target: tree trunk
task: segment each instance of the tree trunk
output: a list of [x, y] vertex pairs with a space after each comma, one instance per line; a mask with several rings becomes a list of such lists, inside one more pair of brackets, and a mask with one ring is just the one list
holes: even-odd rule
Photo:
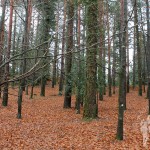
[[116, 17], [115, 15], [114, 21], [114, 25], [113, 38], [113, 60], [112, 73], [112, 80], [113, 90], [113, 94], [115, 94], [116, 90], [116, 42], [115, 44], [116, 38], [116, 22], [115, 21]]
[[124, 107], [126, 99], [126, 88], [125, 84], [126, 80], [125, 77], [126, 79], [126, 35], [127, 23], [126, 25], [127, 21], [127, 0], [121, 0], [121, 15], [122, 29], [121, 27], [122, 35], [122, 47], [120, 53], [121, 51], [120, 55], [121, 59], [120, 67], [119, 80], [119, 96], [118, 100], [119, 104], [118, 115], [118, 120], [117, 133], [117, 137], [115, 137], [119, 140], [123, 140], [123, 121], [124, 111]]
[[140, 43], [139, 36], [138, 21], [137, 6], [137, 0], [134, 0], [134, 7], [135, 5], [134, 10], [134, 14], [136, 29], [136, 33], [137, 43], [136, 41], [137, 46], [137, 50], [138, 64], [138, 79], [139, 91], [138, 92], [139, 96], [142, 96], [142, 76], [141, 71], [142, 71], [141, 67], [142, 69], [141, 60], [141, 52]]
[[66, 58], [66, 66], [65, 77], [66, 75], [65, 84], [65, 90], [64, 105], [63, 107], [66, 108], [71, 108], [71, 94], [72, 90], [71, 75], [72, 62], [72, 58], [73, 42], [73, 31], [74, 9], [74, 5], [73, 0], [69, 0], [67, 4], [68, 4], [68, 24], [67, 26], [68, 30], [67, 28], [68, 34], [67, 39]]
[[[2, 13], [0, 25], [0, 66], [2, 63], [3, 57], [2, 56], [3, 52], [4, 40], [4, 28], [5, 16], [6, 4], [6, 0], [3, 0], [2, 3]], [[2, 68], [0, 68], [0, 83], [1, 83], [3, 75]], [[1, 85], [0, 88], [0, 99], [1, 97], [1, 91], [2, 93], [1, 89]]]
[[[16, 50], [16, 17], [17, 19], [16, 14], [15, 12], [14, 26], [14, 30], [13, 33], [14, 31], [13, 40], [13, 48], [12, 57], [15, 56]], [[16, 64], [14, 60], [12, 63], [12, 76], [14, 79], [15, 75], [15, 71], [16, 65], [14, 64]], [[15, 82], [12, 82], [12, 88], [14, 88]]]
[[[48, 41], [49, 37], [49, 32], [51, 23], [50, 20], [50, 16], [51, 14], [49, 6], [50, 5], [49, 1], [44, 2], [46, 3], [42, 3], [42, 6], [44, 11], [41, 13], [43, 13], [42, 16], [43, 14], [42, 18], [43, 16], [42, 22], [43, 26], [42, 27], [42, 36], [41, 38], [42, 42]], [[49, 50], [49, 46], [48, 43], [45, 43], [42, 48], [43, 48], [43, 53], [45, 56], [43, 59], [42, 65], [43, 65], [42, 73], [41, 78], [41, 90], [40, 94], [41, 96], [45, 96], [46, 79], [46, 78], [48, 74], [48, 65], [47, 54]]]
[[76, 113], [79, 114], [80, 114], [80, 105], [82, 97], [81, 94], [81, 90], [82, 76], [83, 76], [81, 68], [81, 63], [82, 65], [81, 60], [81, 48], [80, 43], [81, 45], [80, 41], [81, 31], [80, 24], [81, 26], [81, 17], [80, 19], [81, 15], [80, 16], [81, 12], [80, 2], [78, 1], [79, 3], [77, 5], [77, 17], [78, 15], [77, 20], [77, 37], [78, 53], [78, 63], [77, 61], [78, 65], [78, 73], [77, 86], [77, 90], [76, 105], [76, 111], [77, 109]]
[[126, 74], [126, 92], [129, 93], [130, 89], [129, 75], [129, 46], [128, 33], [128, 26], [127, 29], [127, 33], [126, 37], [127, 35], [126, 41], [127, 39], [126, 43], [127, 57], [126, 63], [127, 61], [126, 66], [127, 66], [126, 69], [127, 73]]
[[96, 81], [97, 67], [96, 63], [97, 49], [97, 33], [98, 29], [97, 24], [97, 0], [88, 0], [87, 3], [87, 41], [87, 49], [86, 58], [87, 56], [86, 65], [87, 65], [86, 68], [87, 68], [86, 73], [86, 90], [85, 94], [84, 107], [83, 118], [86, 119], [93, 119], [98, 117], [98, 105], [96, 99], [96, 91], [97, 85]]
[[20, 84], [18, 94], [18, 109], [17, 118], [20, 119], [22, 118], [21, 111], [22, 113], [22, 102], [23, 90], [21, 85], [21, 81]]
[[110, 60], [111, 56], [111, 48], [110, 33], [110, 26], [109, 19], [108, 4], [108, 0], [107, 3], [107, 26], [108, 40], [108, 90], [109, 94], [108, 94], [110, 98], [112, 96], [112, 92], [111, 88], [112, 84], [111, 71], [111, 58]]
[[[12, 27], [13, 15], [13, 5], [14, 1], [12, 0], [10, 0], [10, 11], [9, 26], [8, 37], [8, 41], [6, 55], [6, 62], [10, 59], [11, 42]], [[8, 85], [9, 87], [7, 80], [8, 82], [9, 76], [9, 63], [10, 62], [6, 63], [5, 67], [5, 72], [4, 79], [6, 82], [4, 85], [3, 95], [3, 99], [2, 104], [3, 106], [7, 106], [8, 104]]]
[[149, 15], [149, 2], [150, 1], [146, 0], [146, 9], [147, 23], [147, 55], [146, 53], [147, 59], [147, 68], [148, 66], [147, 70], [148, 74], [147, 72], [148, 76], [148, 88], [147, 93], [149, 102], [148, 106], [149, 108], [148, 113], [150, 116], [150, 27], [149, 18], [150, 20]]
[[[135, 27], [134, 28], [134, 43], [133, 56], [133, 73], [132, 77], [133, 75], [132, 80], [132, 87], [134, 91], [136, 84], [135, 83], [136, 75], [135, 77], [136, 63], [136, 58], [135, 60], [136, 54], [136, 34]], [[134, 25], [135, 25], [135, 21], [134, 20]]]
[[98, 2], [98, 6], [99, 18], [99, 25], [100, 33], [99, 37], [100, 35], [99, 42], [100, 40], [99, 49], [99, 59], [98, 63], [99, 61], [98, 72], [98, 78], [99, 94], [99, 100], [103, 101], [101, 100], [103, 100], [103, 96], [104, 90], [103, 92], [104, 88], [103, 69], [103, 59], [104, 43], [104, 28], [103, 21], [104, 7], [103, 9], [104, 5], [103, 7], [104, 3], [103, 5], [104, 1], [102, 0]]
[[66, 0], [64, 0], [64, 11], [63, 26], [62, 41], [62, 49], [61, 64], [61, 71], [59, 85], [59, 95], [62, 95], [64, 80], [64, 55], [65, 41], [65, 34], [66, 20]]
[[52, 83], [52, 87], [53, 89], [56, 84], [56, 75], [57, 61], [57, 57], [58, 53], [57, 55], [58, 51], [58, 32], [59, 18], [59, 10], [60, 12], [59, 8], [59, 4], [58, 3], [58, 7], [56, 19], [56, 27], [55, 40], [55, 44], [54, 55], [53, 66], [53, 70]]

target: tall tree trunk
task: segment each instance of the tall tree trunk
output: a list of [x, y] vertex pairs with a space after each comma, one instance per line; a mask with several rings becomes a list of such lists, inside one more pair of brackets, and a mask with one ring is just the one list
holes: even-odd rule
[[[146, 55], [147, 50], [146, 45], [146, 39], [144, 31], [144, 27], [143, 26], [145, 25], [141, 25], [142, 32], [143, 44], [144, 51], [143, 52], [143, 69], [142, 73], [143, 85], [143, 91], [145, 94], [146, 90], [146, 70], [147, 66], [146, 63], [146, 61], [147, 63], [146, 58], [147, 60]], [[142, 9], [140, 5], [141, 22], [143, 21]], [[140, 4], [141, 6], [141, 3]]]
[[[32, 13], [31, 12], [31, 0], [27, 0], [27, 4], [25, 8], [26, 12], [25, 25], [24, 32], [23, 43], [23, 47], [22, 52], [26, 52], [28, 50], [29, 44], [29, 33], [30, 29], [31, 19], [30, 17]], [[20, 119], [22, 118], [22, 100], [23, 92], [25, 89], [25, 78], [21, 79], [19, 84], [18, 99], [18, 107], [17, 118]], [[26, 57], [25, 59], [26, 54], [24, 54], [22, 55], [23, 59], [22, 61], [21, 59], [20, 70], [20, 75], [24, 74], [26, 71]], [[27, 90], [28, 92], [28, 89]]]
[[[32, 78], [31, 88], [30, 99], [34, 98], [33, 97], [33, 95], [35, 83], [34, 82], [36, 81], [34, 81], [36, 73], [34, 71]], [[38, 38], [37, 37], [39, 36], [38, 32], [39, 34], [38, 30], [39, 32], [39, 14], [38, 16], [37, 19], [38, 17], [37, 22], [36, 34], [36, 38], [35, 42], [38, 43]], [[35, 61], [34, 61], [36, 65], [37, 61], [38, 53], [38, 49], [35, 53], [36, 58], [35, 56]], [[34, 27], [33, 25], [33, 29], [34, 31]], [[33, 40], [33, 39], [32, 38], [32, 40]]]
[[102, 0], [98, 2], [98, 6], [99, 18], [99, 25], [100, 33], [99, 37], [100, 35], [99, 42], [100, 40], [99, 49], [99, 59], [98, 63], [99, 61], [98, 72], [98, 78], [99, 94], [99, 100], [103, 100], [104, 87], [103, 83], [104, 85], [103, 72], [103, 59], [104, 43], [104, 28], [103, 21], [104, 7], [103, 9], [104, 5], [103, 7], [104, 3], [103, 5], [104, 1]]
[[[23, 66], [21, 66], [22, 68], [23, 73], [22, 71], [23, 75], [26, 71], [27, 69], [27, 62], [26, 58], [27, 54], [23, 52], [26, 52], [28, 48], [29, 38], [29, 32], [28, 27], [29, 21], [28, 23], [29, 19], [29, 4], [30, 0], [27, 0], [26, 4], [27, 3], [27, 5], [25, 7], [26, 16], [25, 17], [24, 33], [23, 38], [22, 45], [23, 43], [22, 48], [22, 52], [24, 53], [23, 56], [23, 60], [24, 58], [23, 62]], [[24, 77], [21, 82], [23, 82], [21, 84], [23, 92], [24, 90], [25, 92], [26, 80]]]
[[10, 0], [10, 13], [9, 24], [8, 37], [8, 41], [6, 55], [6, 60], [7, 64], [6, 62], [5, 68], [5, 72], [4, 79], [6, 82], [4, 85], [3, 98], [2, 104], [3, 106], [7, 106], [8, 104], [8, 85], [9, 87], [7, 80], [8, 82], [9, 76], [9, 62], [8, 63], [7, 60], [8, 62], [10, 58], [11, 43], [12, 26], [13, 16], [13, 5], [14, 1], [12, 0]]
[[64, 105], [63, 107], [66, 108], [71, 108], [71, 94], [72, 90], [71, 75], [72, 62], [72, 58], [73, 42], [73, 31], [74, 9], [74, 5], [73, 0], [68, 0], [67, 4], [68, 10], [68, 18], [67, 33], [68, 31], [67, 39], [66, 58], [66, 65], [65, 78], [66, 76], [65, 83], [65, 90]]
[[112, 84], [111, 71], [111, 58], [110, 60], [111, 56], [111, 48], [110, 33], [110, 27], [109, 18], [109, 14], [108, 10], [109, 12], [108, 7], [108, 0], [107, 3], [107, 25], [108, 39], [108, 90], [109, 94], [108, 94], [110, 98], [112, 96], [112, 92], [111, 88]]
[[[2, 3], [2, 12], [0, 26], [0, 66], [2, 63], [3, 57], [2, 56], [3, 52], [4, 40], [4, 26], [5, 18], [6, 4], [6, 0], [3, 0]], [[1, 83], [3, 75], [2, 68], [0, 68], [0, 83]], [[0, 88], [0, 99], [1, 97], [1, 91], [2, 93], [1, 89], [1, 85]]]
[[129, 46], [128, 33], [128, 26], [127, 28], [127, 33], [126, 37], [127, 35], [126, 41], [127, 39], [126, 44], [126, 48], [127, 52], [126, 55], [127, 53], [127, 58], [126, 63], [127, 61], [126, 66], [127, 66], [126, 69], [127, 73], [126, 74], [126, 92], [129, 93], [130, 89], [129, 75]]
[[65, 41], [65, 34], [66, 20], [66, 0], [64, 0], [64, 13], [63, 11], [64, 15], [63, 22], [63, 26], [62, 41], [62, 49], [61, 64], [61, 72], [60, 76], [59, 89], [59, 95], [62, 95], [64, 80], [64, 55]]
[[87, 24], [87, 47], [86, 58], [87, 56], [86, 63], [86, 69], [87, 67], [86, 74], [86, 90], [85, 94], [84, 107], [83, 118], [86, 119], [93, 119], [98, 117], [98, 105], [96, 99], [96, 91], [97, 85], [96, 80], [97, 68], [96, 64], [97, 48], [98, 47], [96, 43], [97, 43], [97, 33], [98, 29], [97, 24], [97, 3], [98, 5], [97, 0], [88, 0], [87, 3], [87, 14], [86, 18]]
[[[27, 32], [26, 43], [25, 43], [28, 51], [29, 45], [29, 38], [31, 25], [32, 13], [32, 4], [31, 0], [27, 0], [27, 11], [26, 9], [27, 13], [26, 16], [27, 14], [27, 21], [28, 19], [27, 24]], [[29, 79], [26, 79], [26, 83], [25, 88], [26, 86], [25, 92], [26, 90], [26, 95], [28, 95], [28, 84], [29, 84], [27, 80]], [[28, 66], [28, 62], [25, 62], [27, 66]], [[27, 70], [27, 67], [24, 68]]]
[[[132, 77], [133, 75], [132, 80], [132, 88], [135, 89], [136, 84], [135, 83], [136, 75], [135, 77], [136, 65], [136, 58], [135, 60], [136, 56], [136, 34], [135, 27], [134, 28], [134, 43], [133, 56], [133, 73]], [[135, 21], [134, 20], [134, 25], [135, 25]]]
[[43, 52], [43, 54], [46, 56], [43, 59], [42, 65], [43, 65], [42, 73], [41, 78], [41, 89], [40, 94], [41, 96], [45, 96], [46, 80], [46, 78], [48, 74], [48, 63], [47, 54], [49, 50], [48, 40], [49, 38], [49, 32], [51, 23], [50, 21], [50, 17], [51, 13], [49, 7], [50, 3], [48, 0], [46, 1], [44, 2], [46, 3], [42, 3], [43, 10], [42, 14], [43, 12], [42, 16], [43, 14], [42, 18], [43, 16], [42, 25], [43, 23], [42, 28], [42, 40], [41, 38], [42, 42], [43, 42], [47, 41], [48, 42], [44, 44], [42, 48], [44, 49]]
[[[16, 16], [16, 12], [15, 14], [14, 24], [14, 28], [13, 35], [14, 33], [13, 38], [13, 47], [12, 45], [13, 48], [12, 57], [15, 56], [16, 50], [16, 21], [17, 17]], [[16, 64], [14, 60], [12, 63], [12, 76], [14, 79], [15, 75], [15, 71], [16, 65], [14, 64]], [[14, 86], [15, 82], [12, 82], [12, 88], [14, 88]]]
[[113, 60], [112, 73], [112, 80], [113, 90], [113, 94], [115, 94], [116, 90], [116, 42], [115, 44], [116, 38], [116, 21], [115, 23], [116, 15], [114, 18], [114, 25], [113, 38]]
[[[106, 52], [105, 43], [104, 43], [103, 56], [103, 86], [104, 84], [103, 89], [103, 94], [106, 95]], [[104, 38], [105, 40], [105, 37]]]
[[148, 114], [150, 115], [150, 27], [149, 18], [150, 20], [149, 15], [149, 2], [150, 1], [146, 0], [146, 9], [147, 23], [147, 55], [146, 53], [147, 59], [147, 65], [148, 69], [147, 67], [148, 74], [147, 72], [148, 76], [148, 88], [147, 93], [149, 102], [148, 106], [149, 106]]
[[139, 96], [142, 96], [142, 72], [141, 74], [142, 69], [140, 68], [142, 68], [141, 61], [141, 50], [140, 46], [139, 33], [138, 24], [138, 20], [137, 5], [137, 0], [134, 0], [134, 14], [136, 29], [136, 33], [137, 43], [136, 41], [137, 46], [137, 50], [138, 64], [138, 79], [139, 91], [138, 92]]
[[126, 80], [125, 77], [126, 79], [126, 35], [127, 23], [126, 25], [127, 21], [127, 0], [121, 0], [121, 15], [122, 29], [121, 27], [122, 35], [122, 43], [121, 54], [120, 52], [121, 56], [120, 70], [119, 77], [119, 96], [118, 100], [119, 104], [118, 114], [118, 118], [117, 135], [117, 139], [119, 140], [123, 140], [123, 123], [124, 111], [124, 107], [126, 99], [126, 88], [125, 84]]
[[81, 22], [81, 17], [80, 19], [81, 15], [80, 17], [81, 12], [80, 1], [78, 0], [77, 3], [78, 1], [77, 10], [77, 17], [78, 15], [77, 22], [77, 38], [78, 52], [78, 63], [77, 61], [78, 65], [78, 74], [77, 87], [77, 91], [76, 106], [76, 111], [77, 109], [76, 113], [79, 114], [80, 114], [80, 105], [82, 97], [81, 96], [81, 89], [82, 77], [83, 75], [81, 69], [81, 51], [80, 40], [81, 32], [80, 34], [81, 30], [80, 28]]
[[58, 11], [57, 9], [56, 22], [56, 27], [55, 42], [54, 56], [53, 65], [53, 70], [52, 83], [52, 87], [53, 89], [56, 84], [56, 75], [57, 61], [57, 57], [58, 53], [57, 55], [58, 51], [58, 32], [59, 18], [59, 10], [60, 12], [59, 7], [59, 2], [58, 4], [58, 9], [57, 7]]

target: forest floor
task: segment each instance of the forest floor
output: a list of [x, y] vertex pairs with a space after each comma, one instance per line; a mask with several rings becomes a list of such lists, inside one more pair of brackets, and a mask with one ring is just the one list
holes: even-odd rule
[[150, 128], [150, 120], [147, 114], [147, 99], [146, 101], [145, 96], [139, 97], [136, 90], [130, 92], [127, 96], [127, 109], [124, 114], [124, 140], [120, 141], [116, 140], [116, 134], [118, 114], [118, 94], [112, 96], [111, 98], [106, 95], [104, 98], [104, 101], [99, 101], [99, 119], [91, 121], [82, 121], [82, 114], [83, 110], [81, 110], [81, 114], [76, 114], [74, 106], [75, 102], [75, 97], [73, 97], [71, 109], [63, 109], [63, 96], [58, 96], [58, 88], [53, 89], [49, 86], [47, 86], [46, 91], [46, 96], [41, 98], [40, 93], [40, 88], [35, 86], [34, 93], [34, 98], [31, 100], [28, 95], [24, 95], [23, 102], [22, 119], [18, 120], [16, 117], [17, 111], [17, 90], [10, 89], [9, 102], [8, 106], [4, 107], [0, 106], [0, 150], [139, 150], [150, 149], [150, 140], [148, 136]]

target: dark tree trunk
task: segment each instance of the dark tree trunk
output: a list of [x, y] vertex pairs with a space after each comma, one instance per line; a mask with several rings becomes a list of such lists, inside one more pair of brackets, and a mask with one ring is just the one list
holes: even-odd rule
[[97, 86], [96, 79], [97, 67], [96, 63], [97, 49], [98, 47], [96, 43], [97, 43], [97, 33], [98, 29], [97, 24], [97, 0], [88, 0], [87, 3], [87, 19], [86, 17], [87, 23], [87, 51], [86, 58], [87, 56], [86, 65], [87, 65], [86, 68], [87, 68], [86, 73], [86, 90], [85, 94], [84, 107], [83, 118], [86, 119], [93, 119], [98, 117], [98, 105], [96, 99], [96, 90]]
[[58, 5], [58, 9], [56, 19], [56, 27], [55, 42], [54, 56], [53, 65], [53, 70], [52, 83], [52, 87], [53, 89], [56, 84], [56, 77], [57, 63], [58, 48], [58, 32], [59, 18], [59, 3]]
[[[10, 12], [9, 25], [8, 38], [8, 42], [6, 54], [6, 60], [7, 62], [10, 58], [11, 43], [12, 26], [13, 16], [13, 5], [14, 1], [12, 0], [10, 2]], [[4, 80], [7, 82], [4, 84], [3, 97], [2, 105], [5, 106], [9, 105], [8, 104], [8, 85], [9, 87], [7, 80], [8, 82], [9, 76], [9, 63], [10, 62], [6, 63], [5, 68]]]
[[18, 94], [18, 109], [17, 118], [20, 119], [22, 118], [21, 111], [22, 113], [22, 102], [23, 90], [21, 84], [23, 83], [20, 83]]
[[150, 1], [146, 0], [146, 9], [147, 23], [147, 55], [146, 53], [147, 59], [147, 67], [148, 81], [148, 87], [147, 94], [149, 102], [148, 106], [149, 106], [148, 114], [150, 115], [150, 27], [149, 18], [150, 20], [149, 15], [149, 2]]
[[138, 64], [138, 79], [139, 91], [138, 92], [139, 96], [142, 96], [142, 72], [141, 74], [142, 69], [140, 68], [142, 68], [141, 61], [141, 52], [140, 43], [139, 36], [138, 21], [137, 6], [137, 0], [134, 0], [134, 7], [135, 5], [134, 10], [134, 14], [135, 22], [136, 28], [135, 26], [136, 30], [136, 34], [137, 42], [136, 41], [137, 46], [137, 50]]
[[[136, 75], [135, 77], [136, 65], [136, 58], [135, 60], [136, 56], [136, 35], [135, 26], [134, 29], [134, 43], [133, 56], [133, 73], [132, 77], [133, 75], [132, 80], [132, 87], [134, 91], [136, 84], [135, 83]], [[135, 25], [135, 20], [134, 23]]]
[[81, 33], [80, 35], [81, 30], [80, 27], [81, 23], [80, 14], [81, 12], [80, 11], [81, 7], [80, 9], [80, 2], [77, 6], [77, 17], [78, 15], [77, 22], [77, 34], [78, 32], [77, 37], [78, 52], [78, 63], [77, 61], [78, 65], [78, 75], [77, 86], [77, 90], [76, 105], [76, 111], [77, 109], [76, 113], [79, 114], [80, 114], [80, 105], [82, 96], [81, 95], [81, 87], [82, 79], [81, 81], [82, 77], [81, 64], [81, 51], [80, 47], [81, 49], [80, 43], [80, 39]]
[[[4, 28], [5, 16], [6, 4], [6, 0], [3, 0], [2, 3], [2, 14], [0, 24], [0, 66], [2, 63], [3, 57], [2, 56], [3, 52], [4, 40]], [[3, 72], [1, 67], [0, 69], [0, 83], [1, 83], [3, 75]], [[0, 99], [1, 97], [1, 91], [2, 93], [1, 89], [1, 85], [0, 88]]]
[[116, 42], [115, 44], [116, 38], [116, 21], [115, 23], [116, 16], [114, 19], [114, 25], [113, 38], [113, 60], [112, 73], [112, 80], [113, 90], [113, 94], [115, 94], [116, 90]]
[[127, 33], [126, 37], [127, 35], [126, 41], [127, 39], [126, 44], [127, 55], [126, 66], [127, 66], [126, 69], [127, 73], [125, 74], [127, 74], [126, 79], [126, 92], [129, 93], [130, 89], [129, 75], [129, 46], [128, 33], [128, 26], [127, 28]]
[[[36, 73], [34, 71], [32, 78], [31, 88], [30, 99], [34, 98], [33, 97], [34, 89], [35, 84], [34, 81]], [[39, 27], [39, 14], [38, 16], [37, 26], [36, 37], [40, 36], [39, 35], [38, 33]], [[37, 63], [38, 51], [38, 49], [35, 53], [35, 65]], [[38, 42], [38, 39], [37, 41], [38, 38], [36, 38], [36, 42]], [[34, 31], [34, 28], [33, 29]]]
[[48, 39], [49, 41], [49, 33], [51, 22], [50, 20], [51, 14], [49, 6], [50, 6], [50, 2], [47, 0], [45, 1], [46, 2], [41, 4], [44, 11], [42, 13], [43, 16], [41, 17], [43, 17], [42, 22], [42, 33], [43, 31], [41, 39], [43, 43], [44, 42], [47, 41], [47, 43], [46, 43], [42, 46], [43, 50], [44, 57], [43, 60], [42, 64], [43, 66], [41, 80], [41, 90], [40, 94], [41, 96], [45, 96], [46, 80], [47, 80], [46, 78], [48, 74], [48, 63], [47, 54], [49, 50]]
[[120, 70], [119, 77], [119, 96], [118, 101], [119, 101], [118, 118], [117, 135], [117, 139], [119, 140], [123, 140], [123, 123], [124, 111], [124, 107], [126, 99], [126, 88], [125, 84], [126, 80], [125, 77], [126, 79], [126, 35], [127, 23], [126, 25], [127, 21], [127, 0], [121, 0], [121, 15], [122, 29], [121, 27], [122, 35], [122, 47], [120, 52], [121, 56]]
[[[142, 81], [143, 85], [143, 91], [145, 94], [146, 90], [146, 67], [147, 69], [146, 61], [147, 63], [146, 58], [147, 60], [146, 55], [147, 50], [146, 45], [146, 40], [145, 36], [144, 29], [143, 25], [141, 25], [142, 34], [143, 42], [143, 49], [144, 47], [143, 56], [143, 68], [142, 75], [143, 83]], [[140, 7], [141, 21], [142, 23], [143, 19], [142, 10], [141, 9], [142, 9], [140, 5]], [[140, 4], [141, 6], [141, 3]]]
[[72, 90], [71, 75], [72, 62], [72, 58], [73, 42], [73, 31], [74, 9], [74, 5], [73, 0], [69, 0], [67, 4], [68, 10], [68, 21], [67, 30], [68, 34], [67, 39], [66, 58], [66, 69], [65, 74], [66, 78], [65, 83], [65, 90], [64, 105], [63, 107], [66, 108], [71, 108], [71, 94]]
[[62, 95], [64, 80], [64, 54], [65, 40], [65, 34], [66, 20], [66, 0], [64, 0], [64, 13], [63, 26], [63, 30], [62, 37], [63, 35], [62, 40], [62, 49], [61, 64], [61, 71], [59, 85], [59, 95]]
[[104, 31], [103, 18], [104, 10], [103, 6], [104, 7], [103, 5], [104, 1], [102, 0], [103, 1], [99, 1], [98, 4], [99, 24], [99, 28], [100, 32], [99, 39], [100, 42], [99, 47], [99, 59], [98, 63], [99, 61], [98, 72], [98, 78], [99, 94], [99, 100], [103, 101], [101, 100], [103, 100], [103, 96], [104, 90], [103, 92], [104, 88], [103, 69], [103, 59], [104, 43]]
[[108, 10], [109, 12], [108, 7], [108, 0], [107, 3], [107, 25], [108, 39], [108, 94], [110, 98], [112, 95], [112, 91], [111, 87], [112, 85], [111, 70], [111, 58], [110, 60], [111, 56], [111, 48], [110, 33], [110, 27], [109, 18], [109, 14]]
[[[13, 50], [12, 57], [15, 56], [16, 50], [16, 12], [15, 15], [14, 24], [14, 28], [13, 35], [14, 33], [13, 38]], [[14, 60], [12, 63], [12, 75], [13, 79], [15, 76], [15, 72], [16, 64]], [[12, 82], [12, 88], [14, 88], [15, 82]]]
[[[106, 50], [105, 45], [104, 43], [103, 56], [103, 86], [104, 84], [103, 89], [103, 94], [106, 95]], [[104, 38], [105, 40], [105, 37]]]

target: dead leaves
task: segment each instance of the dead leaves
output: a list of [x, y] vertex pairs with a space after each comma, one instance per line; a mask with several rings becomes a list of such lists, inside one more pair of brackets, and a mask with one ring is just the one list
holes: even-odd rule
[[[99, 115], [100, 119], [91, 121], [92, 122], [86, 122], [82, 120], [82, 114], [76, 114], [74, 108], [68, 109], [67, 110], [63, 109], [63, 96], [57, 96], [58, 92], [58, 88], [53, 89], [49, 87], [46, 88], [46, 97], [40, 97], [40, 88], [36, 86], [35, 91], [36, 96], [31, 100], [28, 96], [24, 96], [23, 103], [23, 119], [21, 120], [16, 119], [17, 107], [17, 97], [10, 96], [9, 106], [6, 108], [0, 107], [0, 149], [11, 150], [53, 150], [130, 150], [143, 150], [143, 139], [142, 135], [140, 131], [140, 124], [141, 120], [146, 118], [147, 114], [147, 110], [144, 109], [147, 107], [147, 101], [143, 98], [137, 96], [137, 92], [132, 92], [127, 95], [127, 110], [125, 111], [124, 124], [124, 141], [118, 141], [115, 139], [116, 133], [118, 112], [117, 108], [118, 104], [118, 99], [117, 95], [110, 98], [106, 96], [105, 97], [103, 102], [99, 101]], [[73, 97], [73, 105], [75, 102], [75, 97]], [[16, 92], [11, 90], [11, 94]]]

